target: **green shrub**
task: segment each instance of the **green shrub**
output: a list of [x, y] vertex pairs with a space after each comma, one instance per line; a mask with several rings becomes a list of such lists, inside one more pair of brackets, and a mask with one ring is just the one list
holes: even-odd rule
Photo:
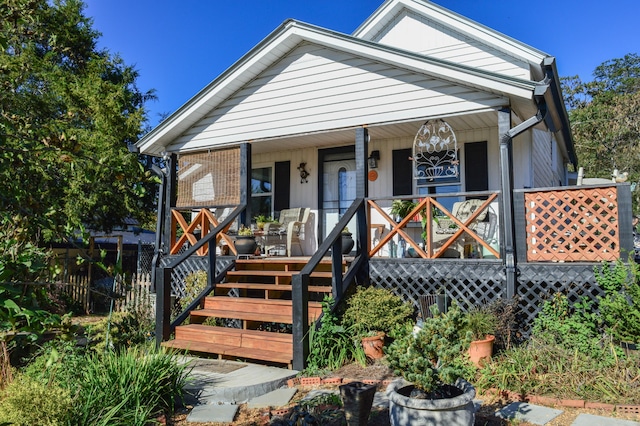
[[323, 314], [320, 327], [316, 330], [314, 325], [311, 326], [309, 331], [310, 351], [307, 361], [307, 371], [320, 372], [324, 370], [334, 370], [339, 368], [346, 364], [355, 360], [362, 365], [366, 365], [366, 356], [360, 344], [354, 343], [354, 336], [340, 323], [338, 319], [331, 311], [334, 301], [329, 295], [322, 301]]
[[74, 417], [74, 425], [104, 425], [123, 426], [136, 425], [145, 426], [154, 419], [154, 414], [160, 411], [172, 413], [176, 399], [182, 398], [188, 374], [188, 366], [179, 363], [175, 355], [154, 351], [146, 352], [139, 348], [88, 355], [78, 385], [80, 389], [77, 396]]
[[47, 343], [41, 347], [23, 371], [26, 376], [45, 385], [49, 383], [55, 383], [59, 386], [72, 392], [76, 391], [78, 384], [78, 377], [86, 362], [86, 348], [75, 345], [75, 342], [69, 342], [56, 340]]
[[619, 259], [613, 266], [605, 262], [598, 272], [596, 268], [596, 280], [605, 292], [605, 296], [600, 298], [600, 309], [606, 332], [618, 341], [634, 343], [640, 343], [640, 266], [631, 260], [626, 265]]
[[494, 335], [497, 325], [497, 317], [490, 312], [487, 307], [482, 306], [480, 307], [474, 307], [466, 313], [466, 324], [465, 331], [471, 332], [472, 341], [484, 340], [487, 335]]
[[72, 402], [70, 392], [54, 384], [44, 384], [25, 375], [19, 374], [0, 394], [0, 424], [7, 423], [16, 426], [49, 426], [66, 425], [71, 412]]
[[570, 303], [566, 295], [558, 293], [546, 301], [533, 323], [532, 336], [539, 340], [558, 345], [570, 351], [577, 351], [600, 361], [605, 365], [610, 365], [615, 362], [621, 351], [611, 352], [611, 345], [606, 345], [607, 340], [599, 331], [599, 320], [594, 308], [593, 302], [584, 297], [574, 304]]
[[[110, 318], [106, 318], [92, 325], [87, 328], [87, 336], [90, 342], [90, 345], [95, 351], [102, 352], [108, 349], [115, 350], [145, 343], [151, 335], [152, 329], [150, 323], [136, 314], [136, 312], [114, 312]], [[108, 344], [107, 341], [107, 332], [108, 334]]]
[[465, 316], [457, 305], [453, 304], [446, 314], [437, 313], [433, 318], [425, 319], [421, 330], [416, 333], [410, 332], [408, 326], [404, 335], [398, 335], [396, 339], [385, 351], [387, 361], [396, 374], [400, 374], [408, 381], [414, 384], [414, 386], [427, 392], [431, 392], [445, 384], [452, 384], [460, 377], [468, 379], [472, 376], [473, 368], [466, 353], [471, 340], [471, 333], [464, 331], [467, 326]]
[[351, 327], [356, 335], [361, 336], [374, 332], [382, 331], [388, 334], [397, 324], [406, 323], [413, 312], [413, 306], [403, 301], [400, 297], [395, 295], [388, 290], [380, 288], [370, 287], [365, 288], [359, 287], [356, 292], [347, 301], [348, 306], [344, 314], [343, 319], [345, 326]]

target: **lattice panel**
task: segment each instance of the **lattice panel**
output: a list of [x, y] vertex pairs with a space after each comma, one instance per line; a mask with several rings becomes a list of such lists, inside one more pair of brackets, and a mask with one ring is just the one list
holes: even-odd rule
[[528, 262], [539, 261], [612, 261], [618, 258], [620, 254], [617, 193], [616, 187], [595, 188], [555, 191], [531, 192], [525, 193], [525, 205], [527, 256]]
[[503, 296], [504, 268], [500, 262], [486, 261], [479, 262], [450, 260], [444, 260], [437, 262], [427, 262], [415, 259], [370, 259], [370, 273], [371, 281], [375, 286], [389, 289], [418, 308], [419, 304], [418, 298], [422, 295], [440, 293], [445, 292], [451, 299], [455, 299], [463, 309], [483, 303], [489, 303]]
[[[185, 278], [190, 274], [202, 270], [208, 270], [208, 257], [204, 256], [191, 256], [175, 268], [172, 270], [171, 279], [172, 296], [181, 297], [185, 296]], [[216, 257], [216, 275], [234, 261], [234, 258], [224, 257]], [[164, 267], [172, 257], [167, 257], [162, 259], [161, 263]]]
[[[581, 296], [585, 296], [594, 301], [600, 296], [604, 294], [603, 290], [597, 285], [594, 270], [594, 264], [543, 264], [527, 263], [518, 265], [519, 272], [516, 293], [520, 299], [521, 314], [525, 317], [524, 323], [531, 324], [540, 310], [545, 300], [555, 293], [560, 292], [567, 295], [570, 301], [577, 301]], [[528, 335], [530, 329], [524, 328], [523, 334]]]
[[184, 154], [178, 156], [178, 194], [176, 207], [184, 207], [234, 205], [240, 203], [240, 148]]

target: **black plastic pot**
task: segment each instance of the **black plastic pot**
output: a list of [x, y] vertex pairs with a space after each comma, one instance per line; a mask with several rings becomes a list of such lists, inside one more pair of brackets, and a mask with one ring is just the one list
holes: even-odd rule
[[340, 393], [344, 408], [346, 420], [348, 426], [365, 426], [367, 425], [376, 389], [376, 385], [368, 385], [361, 382], [350, 382], [339, 387]]

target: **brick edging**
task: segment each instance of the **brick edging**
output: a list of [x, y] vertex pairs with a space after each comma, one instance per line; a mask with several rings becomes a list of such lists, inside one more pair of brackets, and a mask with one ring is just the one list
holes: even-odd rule
[[[510, 399], [515, 401], [526, 402], [548, 406], [557, 406], [569, 408], [575, 408], [598, 409], [608, 412], [618, 412], [630, 414], [640, 414], [640, 405], [622, 404], [612, 404], [588, 401], [577, 399], [563, 399], [559, 398], [516, 393], [511, 391], [492, 388], [485, 391], [484, 393], [491, 393], [500, 395], [506, 399]], [[368, 384], [388, 386], [392, 380], [374, 380], [368, 379], [360, 380], [347, 378], [333, 377], [326, 378], [316, 377], [296, 377], [286, 381], [289, 388], [301, 385], [302, 386], [325, 384], [334, 384], [338, 385], [358, 381]]]

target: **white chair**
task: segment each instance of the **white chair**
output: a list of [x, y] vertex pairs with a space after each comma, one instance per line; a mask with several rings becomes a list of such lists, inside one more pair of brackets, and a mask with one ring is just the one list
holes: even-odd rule
[[296, 245], [299, 252], [297, 255], [304, 255], [302, 248], [301, 241], [304, 237], [305, 226], [310, 216], [310, 208], [294, 208], [281, 210], [278, 222], [265, 223], [264, 230], [265, 235], [275, 235], [286, 236], [287, 256], [294, 256], [293, 249]]

